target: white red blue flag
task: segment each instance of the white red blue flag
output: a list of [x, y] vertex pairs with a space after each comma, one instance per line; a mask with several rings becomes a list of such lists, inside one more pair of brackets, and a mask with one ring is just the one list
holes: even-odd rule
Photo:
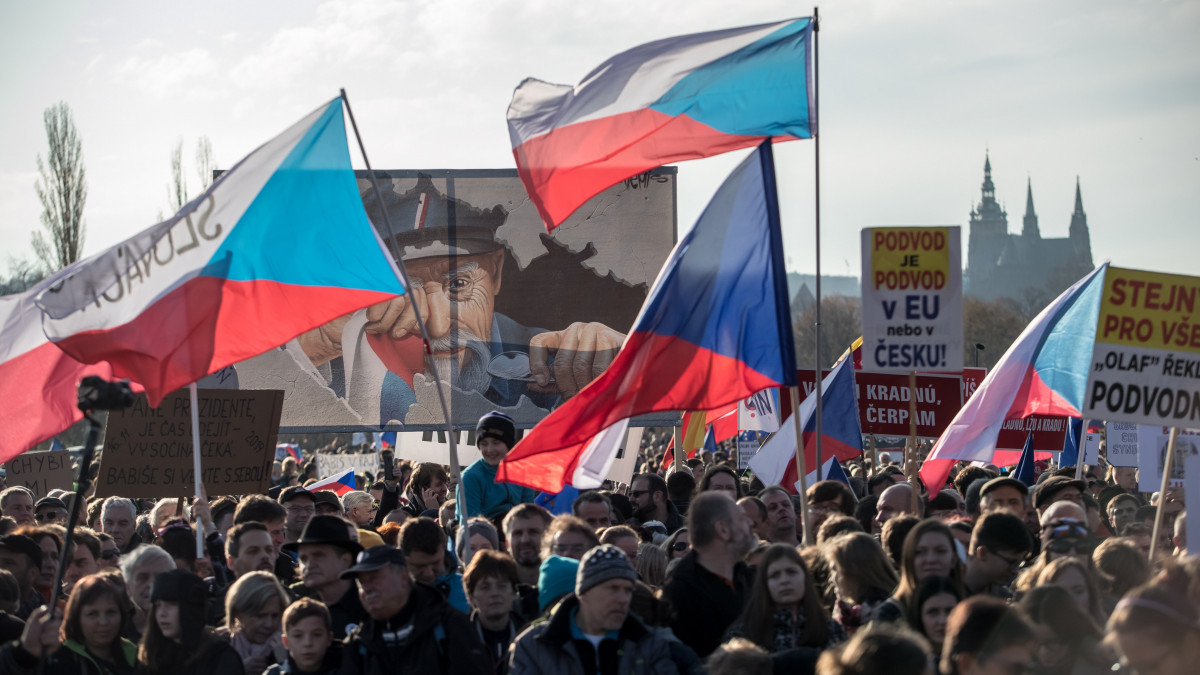
[[322, 490], [332, 491], [340, 497], [349, 492], [357, 489], [357, 484], [353, 468], [346, 470], [340, 474], [312, 483], [306, 488], [311, 492]]

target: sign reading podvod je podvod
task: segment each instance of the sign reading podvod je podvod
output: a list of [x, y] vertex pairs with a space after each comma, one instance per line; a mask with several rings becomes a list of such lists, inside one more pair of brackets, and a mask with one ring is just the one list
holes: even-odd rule
[[1105, 276], [1083, 415], [1092, 418], [1171, 427], [1200, 428], [1200, 315], [1200, 278], [1109, 267]]
[[[133, 407], [109, 413], [96, 495], [100, 497], [115, 496], [157, 498], [189, 495], [194, 492], [191, 419], [189, 394], [185, 389], [169, 395], [158, 408], [150, 408], [144, 394], [136, 395]], [[283, 403], [283, 392], [278, 390], [232, 391], [200, 389], [197, 394], [201, 451], [201, 480], [209, 496], [265, 493], [271, 486], [271, 471]]]
[[862, 232], [862, 287], [863, 371], [896, 371], [961, 370], [963, 345], [961, 255], [959, 226], [941, 227], [886, 227], [864, 228]]

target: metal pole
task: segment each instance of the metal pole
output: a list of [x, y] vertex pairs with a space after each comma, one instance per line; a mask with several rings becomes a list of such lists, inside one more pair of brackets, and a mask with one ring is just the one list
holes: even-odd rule
[[[198, 412], [198, 391], [197, 386], [195, 382], [189, 384], [190, 411], [193, 457], [194, 485], [195, 499], [197, 503], [201, 500], [201, 473], [200, 442]], [[196, 523], [195, 531], [198, 558], [206, 558], [206, 553], [204, 548], [205, 536], [202, 523]], [[182, 509], [183, 498], [179, 498], [180, 509]]]
[[73, 534], [78, 523], [81, 507], [91, 486], [90, 466], [94, 455], [95, 446], [98, 442], [101, 424], [85, 410], [84, 415], [89, 425], [84, 448], [80, 461], [80, 469], [74, 498], [71, 505], [65, 534], [59, 556], [59, 561], [51, 587], [51, 595], [48, 605], [51, 618], [55, 615], [58, 601], [60, 597], [62, 580], [73, 550]]
[[801, 516], [803, 523], [804, 539], [803, 544], [808, 545], [814, 544], [814, 536], [811, 525], [811, 516], [807, 501], [807, 480], [806, 461], [803, 449], [803, 437], [801, 425], [799, 418], [799, 407], [800, 387], [791, 387], [792, 422], [794, 426], [796, 455], [795, 460], [798, 478], [798, 493], [801, 510]]
[[[822, 465], [823, 461], [822, 444], [822, 425], [823, 409], [821, 391], [822, 372], [821, 353], [821, 302], [822, 298], [821, 285], [820, 229], [820, 200], [819, 87], [819, 55], [818, 42], [819, 24], [818, 7], [813, 8], [813, 56], [814, 96], [813, 107], [816, 114], [817, 125], [813, 130], [815, 162], [815, 240], [816, 262], [815, 293], [815, 338], [814, 375], [816, 391], [815, 456], [817, 476], [818, 481], [822, 480]], [[796, 442], [800, 443], [799, 436]]]

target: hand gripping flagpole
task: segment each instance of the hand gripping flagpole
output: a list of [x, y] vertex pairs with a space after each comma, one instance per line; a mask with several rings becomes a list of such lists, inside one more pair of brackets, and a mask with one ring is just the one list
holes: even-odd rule
[[[434, 378], [438, 398], [447, 428], [451, 476], [456, 485], [461, 486], [461, 474], [457, 451], [456, 436], [443, 387], [434, 362], [430, 346], [430, 338], [426, 328], [426, 324], [419, 311], [417, 305], [412, 303], [413, 310], [424, 345], [423, 354], [426, 372], [435, 373]], [[400, 276], [400, 280], [405, 289], [406, 293], [411, 291], [409, 279], [403, 259], [395, 239], [395, 233], [385, 205], [381, 198], [380, 205], [387, 236], [387, 243], [392, 252]], [[370, 163], [346, 93], [343, 87], [339, 92], [347, 112], [368, 173], [369, 179], [377, 195], [380, 194], [380, 188]], [[465, 560], [470, 558], [470, 543], [468, 539], [462, 558]]]

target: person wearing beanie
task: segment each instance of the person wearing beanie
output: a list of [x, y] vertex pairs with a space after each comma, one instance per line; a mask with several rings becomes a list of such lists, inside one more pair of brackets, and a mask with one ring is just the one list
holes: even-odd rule
[[569, 594], [574, 590], [575, 579], [579, 566], [579, 561], [575, 559], [556, 555], [551, 555], [544, 560], [540, 567], [538, 583], [538, 595], [539, 611], [544, 612], [564, 596]]
[[151, 591], [152, 611], [138, 650], [138, 671], [152, 675], [207, 675], [220, 674], [245, 675], [241, 657], [227, 642], [217, 639], [205, 625], [206, 605], [208, 595], [206, 583], [198, 576], [187, 570], [176, 569], [159, 574], [155, 579]]
[[475, 442], [482, 456], [462, 472], [460, 485], [456, 488], [455, 513], [460, 526], [465, 526], [470, 517], [481, 516], [493, 522], [504, 515], [512, 508], [521, 503], [532, 503], [537, 495], [537, 491], [515, 484], [496, 482], [496, 475], [499, 464], [516, 443], [516, 427], [511, 417], [493, 410], [481, 417], [477, 424]]
[[552, 610], [548, 620], [531, 626], [518, 636], [510, 652], [510, 672], [514, 675], [576, 673], [603, 675], [680, 672], [682, 664], [698, 662], [698, 657], [666, 628], [650, 627], [629, 611], [637, 575], [632, 565], [621, 550], [611, 545], [602, 545], [587, 552], [578, 564], [573, 595], [569, 595]]

